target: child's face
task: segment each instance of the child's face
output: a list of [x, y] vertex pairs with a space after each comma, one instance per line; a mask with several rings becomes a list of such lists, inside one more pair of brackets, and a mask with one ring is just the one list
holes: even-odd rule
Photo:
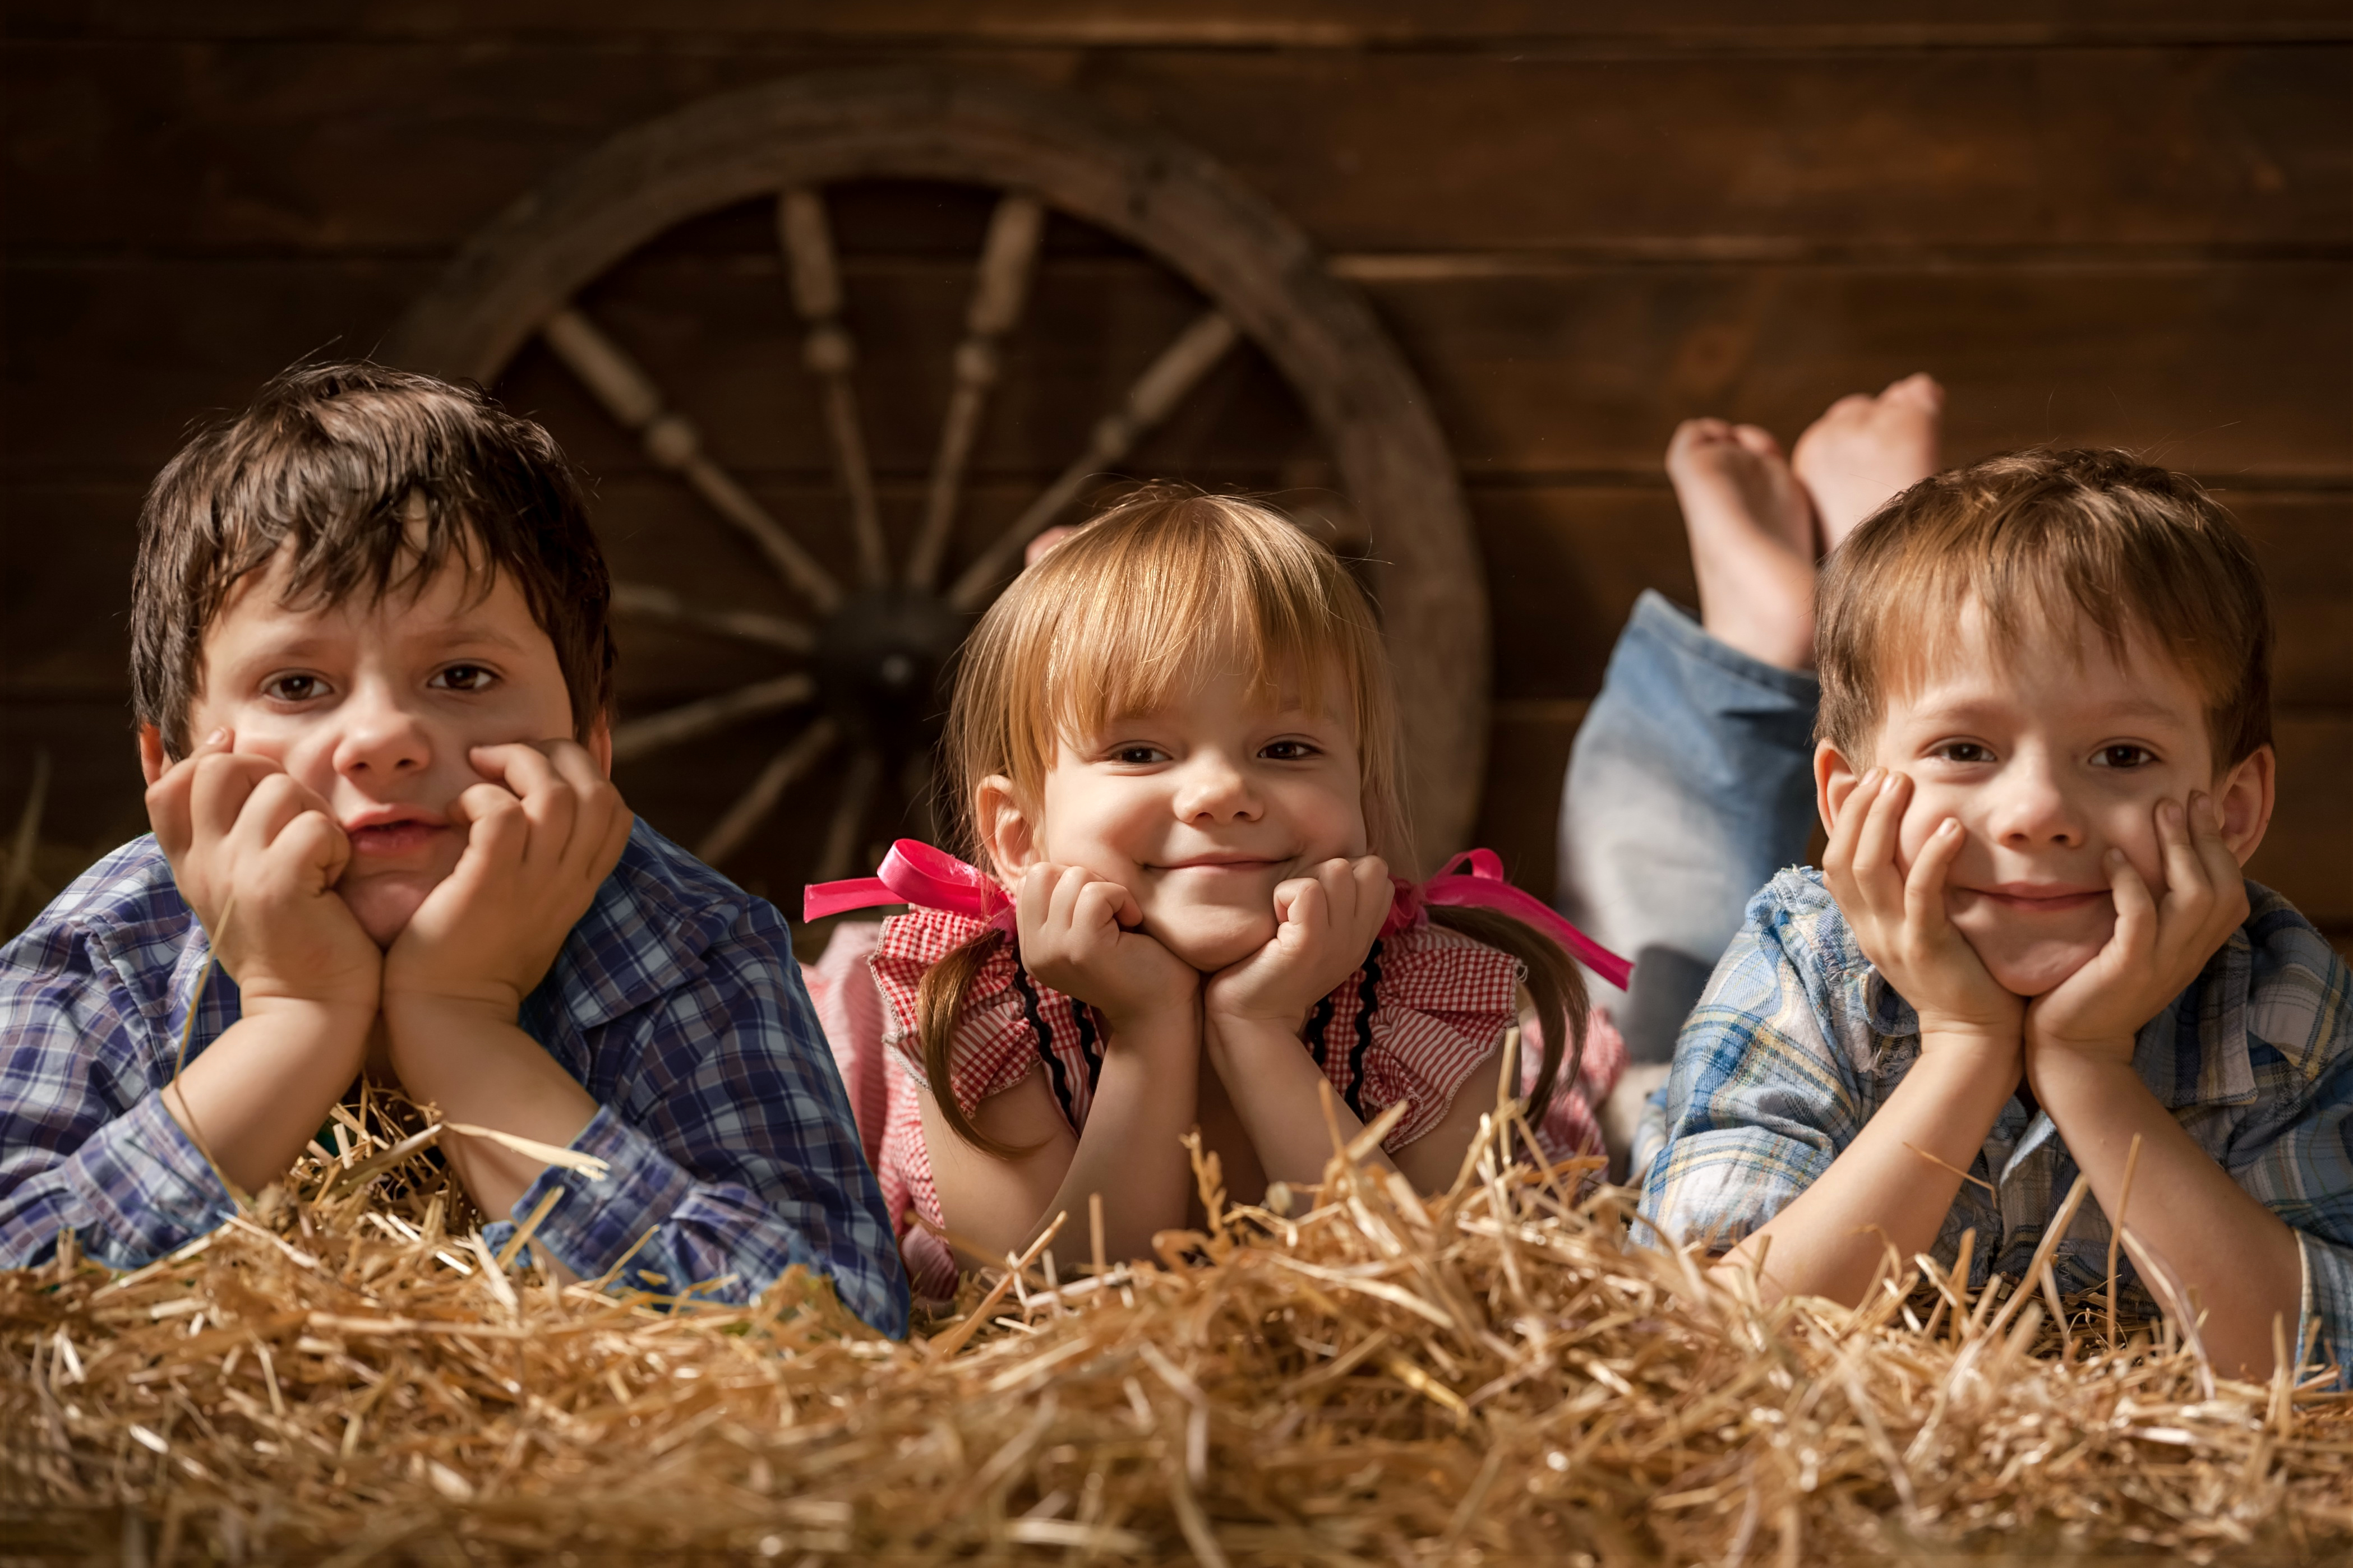
[[1909, 690], [1890, 692], [1871, 756], [1849, 763], [1825, 743], [1817, 768], [1826, 823], [1872, 764], [1910, 776], [1915, 789], [1901, 826], [1897, 858], [1905, 874], [1928, 837], [1947, 816], [1957, 819], [1968, 836], [1947, 880], [1947, 913], [2000, 985], [2020, 995], [2039, 995], [2065, 979], [2106, 944], [2116, 917], [2103, 859], [2111, 848], [2121, 850], [2158, 899], [2167, 888], [2154, 817], [2158, 804], [2209, 791], [2222, 814], [2223, 837], [2243, 865], [2269, 818], [2272, 755], [2266, 748], [2218, 778], [2200, 696], [2184, 670], [2137, 632], [2120, 662], [2089, 624], [2038, 628], [2019, 646], [1998, 655], [1975, 608], [1964, 616], [1949, 654]]
[[[189, 733], [194, 740], [227, 728], [237, 752], [268, 757], [328, 802], [353, 852], [337, 889], [372, 939], [388, 946], [425, 898], [456, 867], [466, 836], [446, 815], [463, 790], [486, 781], [468, 763], [471, 747], [573, 736], [571, 703], [555, 650], [513, 584], [498, 576], [486, 595], [459, 563], [443, 568], [413, 599], [402, 586], [370, 603], [362, 595], [334, 606], [295, 608], [282, 603], [287, 561], [282, 557], [240, 582], [206, 632]], [[151, 735], [144, 743], [153, 781], [163, 759]], [[601, 725], [590, 749], [606, 766], [609, 749]]]
[[1144, 930], [1194, 968], [1214, 972], [1254, 952], [1274, 934], [1273, 894], [1277, 884], [1335, 857], [1359, 858], [1367, 852], [1357, 746], [1349, 721], [1335, 712], [1254, 699], [1245, 672], [1228, 667], [1156, 711], [1113, 720], [1099, 734], [1064, 742], [1042, 785], [1042, 818], [1023, 844], [998, 835], [999, 859], [1014, 868], [1038, 860], [1077, 866], [1126, 887], [1143, 908]]

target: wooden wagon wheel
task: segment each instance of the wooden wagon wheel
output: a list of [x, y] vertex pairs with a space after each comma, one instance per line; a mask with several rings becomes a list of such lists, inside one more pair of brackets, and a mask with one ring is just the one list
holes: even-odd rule
[[[1489, 644], [1484, 588], [1451, 459], [1419, 386], [1359, 296], [1327, 274], [1303, 235], [1203, 155], [1155, 135], [1108, 126], [1074, 100], [999, 84], [910, 72], [807, 77], [713, 100], [621, 134], [525, 196], [475, 238], [396, 329], [386, 360], [493, 385], [536, 338], [645, 450], [754, 548], [776, 580], [767, 608], [718, 608], [650, 580], [616, 583], [617, 614], [774, 652], [790, 668], [617, 724], [616, 760], [637, 759], [754, 721], [776, 726], [771, 759], [696, 844], [705, 859], [725, 862], [801, 781], [838, 770], [841, 784], [813, 876], [846, 874], [890, 773], [886, 759], [937, 716], [936, 676], [970, 622], [1018, 567], [1023, 547], [1175, 408], [1241, 338], [1257, 346], [1300, 400], [1368, 538], [1367, 564], [1401, 681], [1411, 792], [1425, 859], [1468, 841], [1485, 752]], [[839, 512], [789, 527], [723, 466], [681, 407], [696, 389], [661, 386], [581, 303], [584, 289], [660, 236], [719, 210], [768, 201], [842, 499]], [[1096, 421], [1084, 448], [1000, 533], [956, 560], [958, 506], [1008, 336], [1018, 329], [1050, 210], [1139, 247], [1197, 289], [1208, 306], [1145, 363], [1116, 369], [1126, 393]], [[875, 180], [946, 182], [995, 192], [913, 547], [892, 561], [861, 426], [855, 345], [844, 321], [844, 282], [828, 222], [826, 187]], [[855, 579], [846, 582], [803, 544], [802, 528], [838, 527], [844, 511], [855, 542]]]

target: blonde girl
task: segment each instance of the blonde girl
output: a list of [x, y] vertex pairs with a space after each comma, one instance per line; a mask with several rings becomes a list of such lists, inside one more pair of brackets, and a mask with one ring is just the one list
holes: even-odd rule
[[[1572, 1095], [1588, 1014], [1580, 973], [1552, 933], [1493, 908], [1438, 906], [1391, 871], [1410, 863], [1393, 682], [1371, 606], [1337, 559], [1279, 515], [1244, 500], [1154, 489], [1113, 508], [1027, 571], [987, 613], [962, 654], [943, 752], [952, 838], [979, 868], [902, 843], [881, 880], [811, 889], [810, 913], [888, 900], [915, 906], [883, 923], [870, 963], [884, 1003], [883, 1037], [910, 1070], [892, 1073], [877, 1163], [892, 1213], [920, 1217], [902, 1240], [918, 1291], [944, 1294], [955, 1278], [946, 1234], [995, 1260], [1100, 1194], [1113, 1257], [1147, 1256], [1154, 1233], [1184, 1226], [1194, 1194], [1181, 1136], [1198, 1125], [1237, 1200], [1257, 1200], [1271, 1182], [1314, 1184], [1333, 1147], [1318, 1086], [1329, 1086], [1344, 1136], [1403, 1101], [1379, 1155], [1423, 1192], [1451, 1184], [1493, 1096], [1523, 985], [1533, 1000], [1543, 1047], [1525, 1077], [1535, 1122], [1556, 1158], [1599, 1148], [1583, 1097]], [[1493, 894], [1539, 921], [1558, 923], [1525, 895], [1505, 895], [1489, 860]], [[1065, 1263], [1089, 1251], [1083, 1226], [1059, 1245]]]

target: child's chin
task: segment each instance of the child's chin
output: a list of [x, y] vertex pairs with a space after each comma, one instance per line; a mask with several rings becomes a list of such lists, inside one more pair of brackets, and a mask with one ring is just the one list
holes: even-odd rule
[[1215, 973], [1250, 957], [1272, 939], [1277, 926], [1271, 913], [1255, 918], [1236, 912], [1189, 910], [1166, 920], [1148, 919], [1145, 929], [1187, 965], [1205, 973]]
[[384, 877], [346, 883], [336, 889], [365, 933], [380, 948], [388, 949], [406, 928], [431, 889], [432, 881], [398, 877]]
[[1994, 982], [2015, 995], [2035, 998], [2055, 988], [2095, 956], [2105, 943], [2105, 938], [2072, 937], [2004, 938], [1999, 936], [1973, 942]]

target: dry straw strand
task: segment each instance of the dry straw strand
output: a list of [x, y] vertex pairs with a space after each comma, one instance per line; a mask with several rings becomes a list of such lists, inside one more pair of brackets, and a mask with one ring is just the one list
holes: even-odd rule
[[[0, 1536], [56, 1556], [169, 1562], [526, 1563], [683, 1558], [715, 1563], [1197, 1561], [1234, 1564], [1825, 1562], [2031, 1553], [2323, 1561], [2353, 1546], [2342, 1473], [2353, 1446], [2353, 1403], [2298, 1354], [2259, 1384], [2215, 1375], [2190, 1324], [2066, 1340], [2097, 1300], [2056, 1300], [2043, 1268], [2073, 1213], [2062, 1211], [2021, 1282], [1971, 1289], [1969, 1255], [1892, 1264], [1862, 1310], [1764, 1294], [1756, 1273], [1629, 1239], [1630, 1194], [1501, 1155], [1531, 1142], [1517, 1102], [1504, 1102], [1452, 1191], [1425, 1202], [1366, 1163], [1371, 1146], [1337, 1137], [1324, 1183], [1281, 1211], [1226, 1205], [1214, 1159], [1196, 1153], [1204, 1228], [1163, 1237], [1158, 1262], [1111, 1259], [1074, 1279], [1042, 1268], [1058, 1223], [903, 1344], [873, 1336], [799, 1269], [747, 1300], [673, 1280], [656, 1292], [552, 1281], [521, 1249], [501, 1260], [438, 1156], [431, 1117], [374, 1094], [353, 1110], [346, 1152], [316, 1151], [216, 1232], [140, 1270], [111, 1277], [65, 1241], [50, 1264], [0, 1275]], [[2162, 1295], [2179, 1288], [2121, 1224], [2117, 1238]]]

